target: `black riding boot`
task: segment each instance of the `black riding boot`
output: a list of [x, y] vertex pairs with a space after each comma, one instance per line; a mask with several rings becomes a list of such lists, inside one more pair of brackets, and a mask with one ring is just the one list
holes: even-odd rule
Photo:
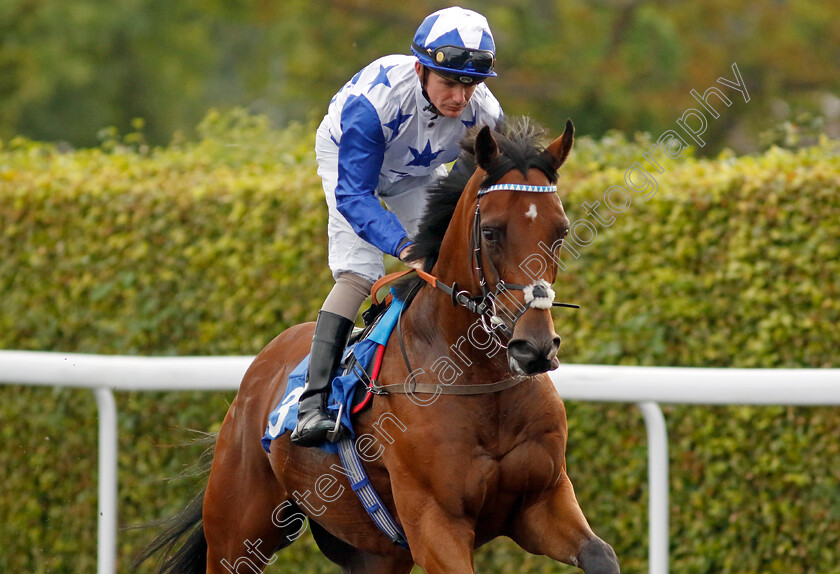
[[335, 420], [326, 408], [333, 374], [340, 363], [347, 340], [354, 326], [354, 322], [339, 315], [325, 311], [319, 311], [312, 343], [306, 385], [299, 401], [298, 422], [291, 436], [291, 443], [304, 447], [315, 446], [324, 442], [328, 432], [335, 428]]

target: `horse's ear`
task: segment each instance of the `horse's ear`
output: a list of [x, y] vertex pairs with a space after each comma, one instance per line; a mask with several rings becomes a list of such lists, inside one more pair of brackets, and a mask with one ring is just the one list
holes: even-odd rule
[[484, 126], [477, 135], [475, 141], [475, 155], [477, 164], [483, 169], [487, 171], [490, 163], [495, 159], [498, 154], [498, 146], [493, 136], [489, 126]]
[[551, 158], [552, 164], [555, 170], [559, 169], [561, 165], [565, 162], [572, 148], [574, 140], [574, 127], [571, 120], [567, 120], [564, 133], [546, 148], [545, 154]]

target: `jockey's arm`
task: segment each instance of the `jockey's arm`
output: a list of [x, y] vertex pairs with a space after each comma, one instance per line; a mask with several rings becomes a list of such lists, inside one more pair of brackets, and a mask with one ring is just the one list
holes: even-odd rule
[[398, 258], [409, 244], [405, 229], [396, 216], [382, 206], [375, 193], [384, 159], [386, 144], [379, 118], [372, 104], [363, 96], [355, 96], [348, 99], [343, 109], [341, 117], [342, 136], [339, 144], [338, 181], [335, 192], [337, 208], [358, 235], [382, 251]]

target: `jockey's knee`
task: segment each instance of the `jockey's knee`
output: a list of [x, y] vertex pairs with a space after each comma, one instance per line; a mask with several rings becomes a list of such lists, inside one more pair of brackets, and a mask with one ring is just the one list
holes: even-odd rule
[[336, 282], [321, 309], [349, 319], [354, 320], [362, 304], [370, 294], [372, 283], [360, 275], [348, 271], [342, 273], [337, 277]]

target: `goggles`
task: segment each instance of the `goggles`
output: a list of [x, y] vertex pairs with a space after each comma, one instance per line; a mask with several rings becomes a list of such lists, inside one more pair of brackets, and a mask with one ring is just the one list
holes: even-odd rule
[[414, 49], [421, 53], [425, 52], [430, 56], [435, 65], [454, 70], [463, 70], [468, 64], [472, 63], [473, 71], [479, 74], [488, 74], [493, 71], [495, 63], [495, 57], [493, 52], [489, 50], [475, 50], [453, 45], [447, 45], [439, 47], [433, 50], [417, 45], [419, 44], [413, 43]]

